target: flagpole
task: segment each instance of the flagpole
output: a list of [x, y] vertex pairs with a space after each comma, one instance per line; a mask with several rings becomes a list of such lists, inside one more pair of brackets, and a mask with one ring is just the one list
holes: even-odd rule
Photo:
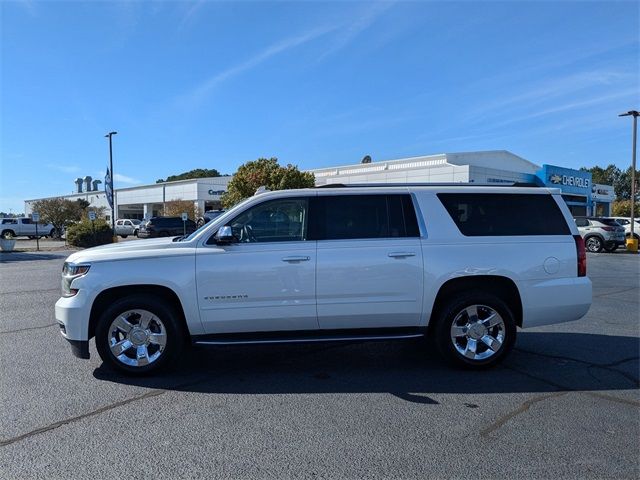
[[113, 184], [114, 174], [113, 169], [112, 146], [112, 136], [118, 133], [113, 131], [104, 136], [109, 138], [109, 157], [110, 181], [112, 200], [112, 213], [111, 217], [112, 229], [112, 234], [114, 238], [116, 237], [115, 222], [115, 218], [117, 214], [116, 207], [116, 197], [114, 188]]

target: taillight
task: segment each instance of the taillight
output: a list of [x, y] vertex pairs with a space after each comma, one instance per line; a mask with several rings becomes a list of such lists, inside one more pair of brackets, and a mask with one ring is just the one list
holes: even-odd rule
[[601, 230], [609, 231], [613, 231], [617, 230], [613, 227], [603, 226], [605, 227], [600, 227], [603, 229]]
[[577, 260], [577, 271], [578, 277], [582, 277], [586, 276], [587, 272], [587, 263], [585, 246], [584, 239], [579, 235], [573, 235], [576, 244]]

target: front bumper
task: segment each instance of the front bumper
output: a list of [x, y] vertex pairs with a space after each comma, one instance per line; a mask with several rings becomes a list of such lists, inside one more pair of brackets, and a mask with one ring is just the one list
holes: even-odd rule
[[88, 340], [89, 340], [88, 329], [90, 314], [90, 303], [87, 297], [86, 290], [80, 289], [76, 295], [72, 297], [63, 297], [58, 300], [55, 305], [55, 316], [56, 320], [60, 326], [61, 335], [71, 344], [73, 354], [80, 358], [89, 359]]

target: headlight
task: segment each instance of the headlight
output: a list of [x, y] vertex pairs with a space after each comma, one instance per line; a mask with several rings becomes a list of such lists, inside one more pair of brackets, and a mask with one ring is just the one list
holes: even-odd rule
[[69, 263], [65, 262], [63, 266], [62, 273], [62, 293], [63, 297], [69, 297], [74, 296], [77, 292], [77, 290], [71, 289], [71, 284], [74, 279], [84, 275], [89, 271], [90, 267], [89, 265], [76, 265]]

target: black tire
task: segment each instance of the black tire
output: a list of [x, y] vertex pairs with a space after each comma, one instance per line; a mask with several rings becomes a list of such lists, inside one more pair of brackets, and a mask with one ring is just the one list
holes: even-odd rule
[[603, 247], [606, 252], [611, 253], [615, 252], [617, 250], [618, 246], [617, 244], [613, 243], [611, 244], [607, 244]]
[[121, 239], [122, 238], [124, 239], [128, 237], [128, 235], [121, 235]]
[[[31, 240], [36, 239], [36, 236], [29, 236], [27, 237]], [[39, 236], [38, 238], [40, 238]]]
[[[175, 360], [185, 346], [186, 333], [179, 319], [179, 314], [172, 305], [156, 295], [144, 294], [134, 294], [119, 299], [114, 302], [101, 314], [96, 327], [95, 338], [97, 350], [103, 362], [113, 369], [123, 372], [129, 375], [146, 375], [160, 371]], [[110, 328], [114, 320], [130, 310], [145, 310], [151, 313], [161, 321], [166, 333], [166, 343], [159, 357], [146, 365], [140, 366], [127, 365], [117, 358], [111, 350], [110, 345]], [[136, 320], [134, 315], [128, 317], [134, 325]], [[128, 350], [123, 354], [133, 356], [132, 350]]]
[[[481, 291], [470, 291], [449, 298], [436, 316], [435, 341], [438, 350], [443, 357], [452, 364], [470, 369], [481, 369], [493, 367], [505, 358], [513, 348], [516, 338], [516, 325], [513, 313], [506, 303], [495, 295]], [[490, 355], [486, 358], [472, 359], [465, 356], [457, 349], [452, 338], [452, 329], [457, 318], [465, 318], [465, 309], [477, 305], [478, 316], [475, 320], [484, 320], [480, 317], [490, 310], [497, 312], [501, 318], [504, 326], [502, 333], [503, 340], [493, 353], [489, 353], [490, 348], [483, 342], [476, 340], [477, 344], [476, 348], [480, 356], [486, 353]], [[497, 332], [501, 327], [497, 326], [487, 329], [488, 333], [493, 334], [498, 338]], [[460, 336], [457, 341], [464, 342], [465, 338]], [[462, 320], [468, 324], [471, 320]]]
[[161, 237], [169, 237], [170, 235], [168, 231], [162, 231], [160, 232], [159, 232], [158, 236]]
[[587, 251], [593, 253], [600, 253], [603, 249], [603, 242], [600, 237], [593, 235], [585, 238], [585, 246]]
[[56, 229], [51, 229], [48, 236], [51, 238], [58, 238], [57, 234]]
[[138, 235], [138, 229], [136, 229], [133, 234], [135, 238], [136, 237], [137, 239]]

